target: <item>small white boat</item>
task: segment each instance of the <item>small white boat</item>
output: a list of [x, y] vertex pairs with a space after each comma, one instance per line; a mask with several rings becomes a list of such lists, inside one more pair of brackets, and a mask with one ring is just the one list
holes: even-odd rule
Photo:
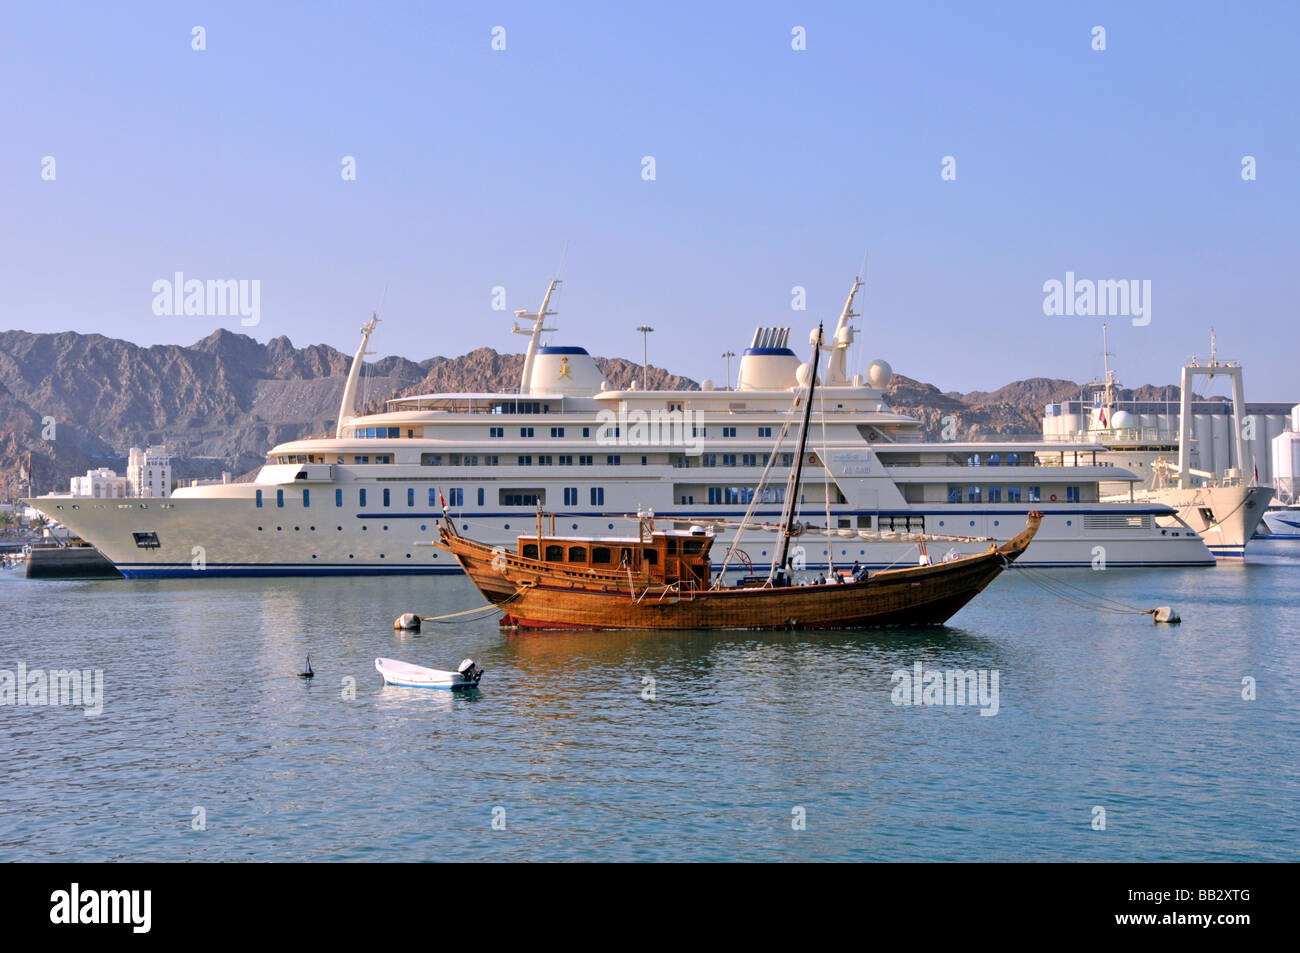
[[385, 684], [404, 687], [441, 689], [469, 689], [476, 688], [485, 670], [471, 659], [464, 659], [455, 672], [427, 668], [398, 660], [376, 657], [375, 667], [384, 679]]

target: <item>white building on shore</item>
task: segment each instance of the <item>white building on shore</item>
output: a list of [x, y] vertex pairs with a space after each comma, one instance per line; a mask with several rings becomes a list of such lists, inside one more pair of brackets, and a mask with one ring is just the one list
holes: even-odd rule
[[115, 499], [128, 497], [128, 481], [126, 477], [117, 475], [115, 471], [105, 468], [89, 469], [85, 476], [71, 477], [71, 495], [75, 497], [83, 497], [101, 499]]
[[163, 445], [149, 447], [145, 450], [135, 447], [130, 448], [126, 480], [129, 488], [129, 495], [135, 497], [167, 497], [171, 495], [171, 456]]

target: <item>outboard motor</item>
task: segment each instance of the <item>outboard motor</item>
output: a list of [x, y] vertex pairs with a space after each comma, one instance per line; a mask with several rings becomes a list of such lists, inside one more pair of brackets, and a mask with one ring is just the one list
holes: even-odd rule
[[471, 659], [467, 658], [460, 663], [457, 671], [464, 679], [466, 683], [477, 685], [485, 670]]

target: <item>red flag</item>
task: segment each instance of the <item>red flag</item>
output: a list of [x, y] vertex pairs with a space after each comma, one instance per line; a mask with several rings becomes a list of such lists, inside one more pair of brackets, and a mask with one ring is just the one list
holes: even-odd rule
[[439, 500], [440, 504], [444, 514], [445, 515], [447, 511], [447, 505], [440, 488], [438, 492]]

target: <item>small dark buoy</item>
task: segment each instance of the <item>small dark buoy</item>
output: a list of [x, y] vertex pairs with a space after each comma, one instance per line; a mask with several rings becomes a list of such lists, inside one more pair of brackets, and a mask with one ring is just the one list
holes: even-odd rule
[[303, 669], [298, 674], [300, 678], [310, 679], [314, 677], [314, 672], [311, 666], [310, 660], [310, 656], [308, 653]]

